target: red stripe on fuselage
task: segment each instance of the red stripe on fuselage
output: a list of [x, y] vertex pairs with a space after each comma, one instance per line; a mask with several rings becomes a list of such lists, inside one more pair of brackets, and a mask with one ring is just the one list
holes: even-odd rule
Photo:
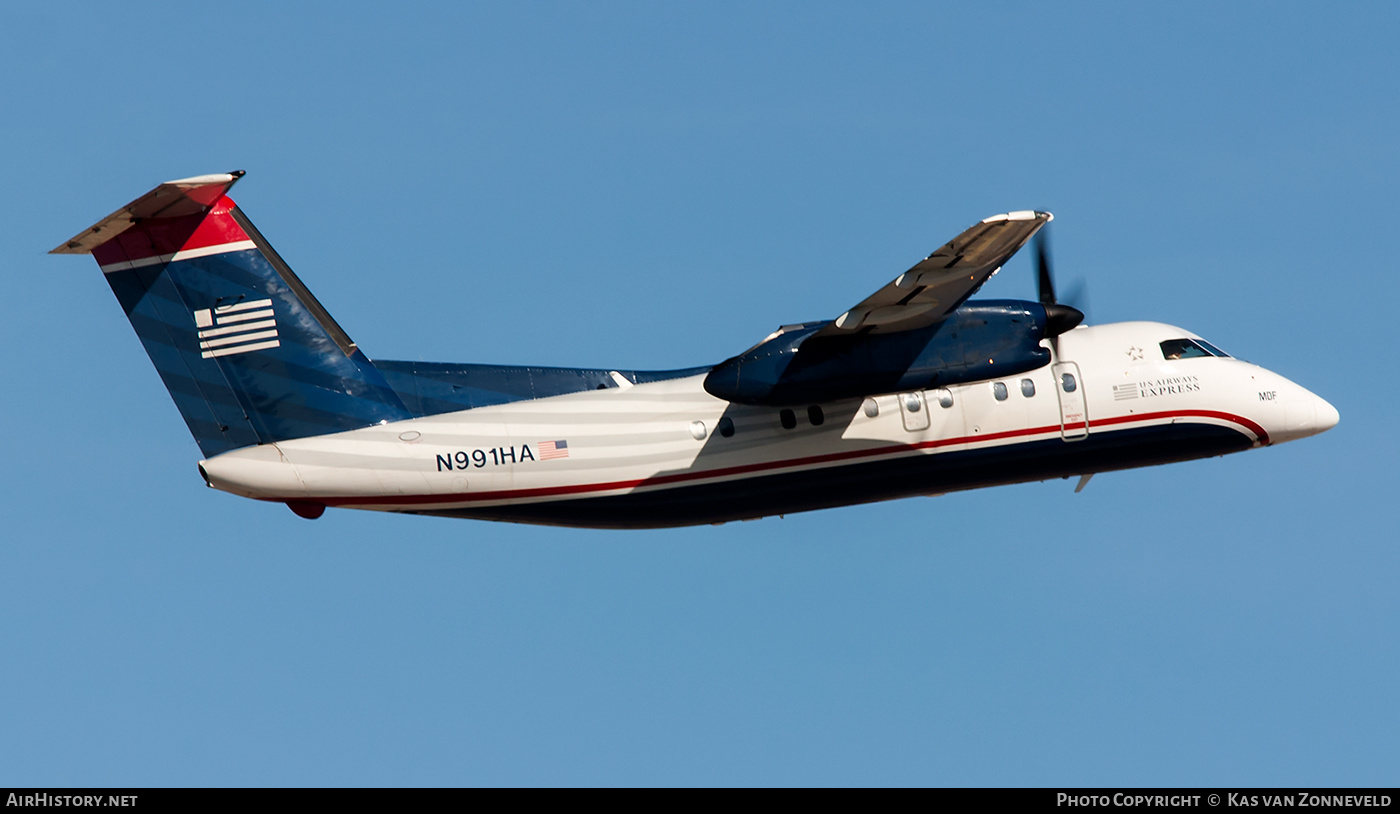
[[[908, 444], [895, 444], [872, 448], [699, 471], [609, 482], [457, 494], [333, 497], [310, 499], [332, 506], [379, 505], [421, 505], [454, 504], [494, 500], [562, 496], [629, 489], [641, 486], [659, 486], [684, 482], [889, 455], [963, 444], [1061, 433], [1060, 424], [1000, 432], [931, 440]], [[1247, 429], [1265, 446], [1269, 443], [1267, 432], [1258, 424], [1250, 419], [1224, 412], [1204, 410], [1180, 410], [1116, 417], [1088, 422], [1091, 428], [1171, 418], [1209, 418], [1233, 423]], [[285, 502], [289, 498], [263, 498], [275, 502]], [[1076, 429], [1083, 426], [1082, 422], [1065, 428]]]
[[206, 212], [171, 218], [151, 218], [140, 221], [105, 243], [95, 248], [92, 253], [99, 265], [104, 266], [124, 261], [131, 262], [174, 253], [249, 240], [249, 237], [229, 213], [236, 205], [228, 196], [222, 196]]
[[1178, 411], [1166, 411], [1140, 415], [1131, 415], [1091, 421], [1090, 426], [1107, 426], [1143, 420], [1167, 418], [1211, 418], [1241, 425], [1255, 435], [1261, 445], [1267, 446], [1271, 443], [1267, 431], [1259, 424], [1247, 418], [1220, 411], [1200, 410], [1182, 410]]

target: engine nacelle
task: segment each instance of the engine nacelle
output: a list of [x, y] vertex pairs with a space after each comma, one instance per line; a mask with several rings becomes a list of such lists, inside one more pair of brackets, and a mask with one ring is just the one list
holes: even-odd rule
[[813, 337], [826, 323], [814, 323], [783, 330], [759, 345], [712, 368], [703, 385], [710, 394], [732, 402], [755, 405], [798, 405], [921, 389], [1012, 375], [1048, 365], [1051, 353], [1039, 344], [1046, 335], [1047, 321], [1046, 308], [1038, 303], [1010, 300], [967, 302], [942, 321], [924, 329], [893, 333]]

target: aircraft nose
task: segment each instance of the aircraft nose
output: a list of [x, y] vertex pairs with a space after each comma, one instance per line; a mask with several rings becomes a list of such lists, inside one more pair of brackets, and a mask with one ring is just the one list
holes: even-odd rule
[[1275, 443], [1304, 438], [1324, 432], [1337, 425], [1340, 417], [1338, 410], [1325, 400], [1301, 387], [1288, 383], [1281, 390], [1282, 416], [1275, 416], [1274, 421], [1283, 418], [1282, 423], [1274, 423], [1270, 433]]
[[1315, 401], [1314, 410], [1315, 415], [1314, 420], [1315, 433], [1325, 432], [1338, 424], [1340, 417], [1338, 410], [1328, 402], [1320, 397], [1314, 396]]

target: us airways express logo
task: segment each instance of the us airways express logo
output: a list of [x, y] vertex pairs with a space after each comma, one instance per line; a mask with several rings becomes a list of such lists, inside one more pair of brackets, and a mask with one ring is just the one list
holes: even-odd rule
[[262, 299], [195, 311], [194, 317], [203, 358], [212, 358], [280, 347], [271, 299]]
[[1115, 401], [1139, 398], [1147, 398], [1200, 391], [1201, 387], [1198, 377], [1194, 376], [1164, 377], [1158, 380], [1133, 382], [1113, 386], [1113, 393]]

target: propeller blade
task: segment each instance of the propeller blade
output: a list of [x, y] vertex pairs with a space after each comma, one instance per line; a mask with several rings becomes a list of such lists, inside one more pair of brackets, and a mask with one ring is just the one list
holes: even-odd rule
[[1051, 305], [1056, 303], [1048, 246], [1048, 240], [1043, 231], [1036, 235], [1037, 263], [1037, 285], [1039, 301], [1044, 305]]
[[1055, 295], [1050, 257], [1048, 246], [1048, 240], [1043, 231], [1036, 236], [1036, 245], [1037, 285], [1039, 301], [1045, 307], [1046, 319], [1045, 336], [1050, 339], [1053, 351], [1058, 355], [1055, 338], [1079, 325], [1085, 318], [1085, 314], [1076, 308], [1058, 302]]
[[1071, 284], [1063, 299], [1065, 303], [1073, 306], [1087, 315], [1091, 310], [1087, 280], [1080, 278]]

